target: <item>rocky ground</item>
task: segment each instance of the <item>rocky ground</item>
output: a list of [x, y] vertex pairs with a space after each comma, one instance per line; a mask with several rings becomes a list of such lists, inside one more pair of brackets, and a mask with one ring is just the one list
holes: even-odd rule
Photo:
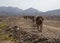
[[[16, 21], [15, 24], [19, 24], [17, 26], [13, 25], [15, 26], [7, 26], [1, 29], [0, 28], [1, 32], [0, 30], [0, 37], [3, 33], [4, 34], [9, 37], [11, 38], [12, 36], [12, 39], [9, 39], [9, 41], [5, 41], [8, 39], [6, 37], [4, 41], [3, 39], [0, 43], [56, 43], [60, 43], [60, 30], [58, 28], [58, 30], [54, 27], [43, 25], [43, 32], [42, 33], [38, 31], [39, 30], [35, 28], [37, 27], [33, 27], [33, 25], [32, 21], [28, 19], [26, 20], [22, 18], [22, 19]], [[17, 23], [17, 21], [18, 21], [18, 22]], [[10, 41], [10, 40], [11, 40], [12, 41]], [[13, 42], [13, 41], [14, 41], [15, 42]]]
[[6, 35], [7, 33], [9, 37], [13, 37], [16, 42], [19, 43], [60, 43], [60, 38], [56, 36], [52, 37], [53, 36], [53, 33], [51, 37], [51, 33], [50, 36], [49, 35], [48, 37], [49, 33], [48, 34], [46, 33], [44, 34], [37, 31], [27, 31], [20, 28], [19, 30], [12, 28], [13, 29], [9, 28], [7, 30], [7, 28], [3, 30]]

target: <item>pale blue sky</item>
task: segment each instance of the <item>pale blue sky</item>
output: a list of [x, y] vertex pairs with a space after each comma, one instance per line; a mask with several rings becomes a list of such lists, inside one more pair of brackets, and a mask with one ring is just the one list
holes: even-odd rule
[[37, 9], [41, 11], [45, 11], [57, 9], [60, 9], [60, 0], [0, 0], [0, 7], [3, 6], [8, 6], [17, 7], [21, 9], [25, 9], [23, 10], [30, 8], [31, 7]]

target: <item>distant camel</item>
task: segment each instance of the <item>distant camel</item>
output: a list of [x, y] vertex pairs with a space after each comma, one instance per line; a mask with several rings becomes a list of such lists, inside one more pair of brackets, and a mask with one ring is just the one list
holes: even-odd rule
[[34, 23], [34, 16], [28, 16], [28, 18], [32, 20]]
[[34, 20], [34, 16], [23, 16], [23, 18], [27, 19], [27, 18], [32, 20], [33, 22]]
[[23, 16], [24, 19], [31, 19], [34, 24], [35, 19], [34, 21], [34, 16]]
[[42, 28], [43, 20], [44, 20], [42, 16], [37, 16], [36, 18], [36, 22], [37, 30], [38, 28], [40, 32], [42, 32]]
[[24, 19], [28, 19], [32, 20], [33, 24], [34, 27], [35, 18], [34, 20], [35, 16], [23, 16]]
[[24, 19], [27, 19], [28, 16], [23, 16]]

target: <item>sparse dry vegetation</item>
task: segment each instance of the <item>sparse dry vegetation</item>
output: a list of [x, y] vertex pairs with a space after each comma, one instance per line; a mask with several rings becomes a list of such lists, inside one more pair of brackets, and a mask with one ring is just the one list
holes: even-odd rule
[[[10, 41], [7, 43], [11, 42], [9, 43], [60, 43], [60, 20], [54, 20], [56, 19], [53, 20], [51, 19], [47, 20], [49, 19], [44, 19], [43, 27], [43, 31], [44, 32], [40, 33], [37, 28], [32, 26], [33, 25], [33, 21], [32, 23], [31, 19], [25, 19], [21, 16], [10, 16], [8, 17], [7, 17], [1, 20], [3, 21], [0, 21], [0, 43], [3, 43], [5, 40], [5, 42]], [[18, 28], [14, 28], [14, 26], [17, 26]], [[19, 30], [17, 29], [19, 28]], [[0, 17], [0, 19], [1, 19], [1, 18]], [[59, 19], [59, 18], [58, 17], [58, 19]]]

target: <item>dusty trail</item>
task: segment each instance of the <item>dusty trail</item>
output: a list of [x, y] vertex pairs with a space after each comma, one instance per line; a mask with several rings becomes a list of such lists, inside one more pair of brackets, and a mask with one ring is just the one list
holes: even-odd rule
[[49, 26], [46, 25], [44, 25], [42, 26], [48, 28], [58, 30], [60, 31], [60, 28], [58, 28], [51, 26], [47, 25]]

